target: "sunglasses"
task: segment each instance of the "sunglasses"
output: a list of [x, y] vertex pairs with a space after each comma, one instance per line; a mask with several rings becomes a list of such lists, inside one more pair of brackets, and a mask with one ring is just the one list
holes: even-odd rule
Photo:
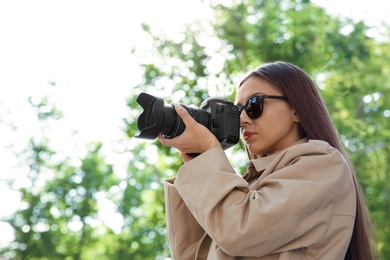
[[284, 96], [264, 95], [257, 95], [249, 98], [243, 106], [238, 106], [239, 111], [240, 115], [244, 109], [245, 110], [247, 115], [252, 119], [256, 119], [260, 117], [263, 113], [264, 101], [265, 98], [274, 99], [286, 100], [287, 102], [288, 98]]

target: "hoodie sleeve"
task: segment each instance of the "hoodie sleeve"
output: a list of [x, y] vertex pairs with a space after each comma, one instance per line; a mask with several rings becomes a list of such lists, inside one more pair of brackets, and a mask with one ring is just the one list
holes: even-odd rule
[[167, 237], [172, 259], [195, 259], [197, 252], [198, 245], [205, 235], [205, 231], [201, 227], [188, 209], [183, 200], [178, 193], [173, 184], [175, 180], [171, 179], [164, 182], [165, 199], [167, 230]]

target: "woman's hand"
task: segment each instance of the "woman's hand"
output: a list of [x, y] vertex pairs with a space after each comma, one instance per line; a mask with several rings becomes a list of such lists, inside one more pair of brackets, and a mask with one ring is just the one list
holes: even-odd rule
[[217, 147], [221, 147], [220, 143], [214, 135], [204, 126], [196, 122], [190, 115], [186, 109], [179, 105], [175, 105], [175, 109], [177, 113], [183, 121], [186, 127], [183, 133], [175, 138], [169, 139], [164, 138], [164, 136], [160, 135], [157, 137], [164, 146], [172, 146], [180, 151], [180, 155], [183, 161], [187, 162], [193, 158], [193, 157], [187, 154], [194, 153], [202, 153], [212, 148]]

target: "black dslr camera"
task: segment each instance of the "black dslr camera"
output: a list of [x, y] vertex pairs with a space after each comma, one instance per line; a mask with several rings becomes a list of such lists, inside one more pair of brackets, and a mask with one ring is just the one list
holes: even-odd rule
[[[239, 139], [240, 123], [240, 114], [237, 106], [223, 98], [207, 98], [201, 105], [199, 109], [189, 107], [182, 105], [196, 121], [207, 128], [214, 134], [221, 144], [224, 150], [238, 143]], [[136, 100], [144, 110], [139, 117], [137, 123], [140, 133], [134, 137], [146, 139], [155, 139], [159, 134], [163, 134], [167, 138], [173, 138], [183, 133], [185, 125], [174, 109], [174, 105], [164, 105], [164, 100], [146, 93], [141, 93]]]

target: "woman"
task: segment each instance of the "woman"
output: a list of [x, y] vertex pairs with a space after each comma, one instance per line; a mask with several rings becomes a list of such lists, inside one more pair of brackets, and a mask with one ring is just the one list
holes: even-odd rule
[[[177, 148], [185, 164], [180, 169], [176, 177], [165, 182], [168, 241], [173, 259], [363, 259], [377, 259], [376, 246], [369, 215], [357, 181], [325, 106], [312, 80], [303, 70], [289, 63], [277, 62], [265, 65], [248, 75], [241, 83], [237, 92], [236, 101], [241, 112], [240, 117], [241, 131], [250, 161], [247, 171], [243, 178], [235, 174], [218, 141], [207, 128], [199, 124], [179, 105], [174, 107], [187, 126], [183, 134], [173, 139], [158, 138], [162, 144]], [[188, 153], [202, 153], [193, 159]]]

